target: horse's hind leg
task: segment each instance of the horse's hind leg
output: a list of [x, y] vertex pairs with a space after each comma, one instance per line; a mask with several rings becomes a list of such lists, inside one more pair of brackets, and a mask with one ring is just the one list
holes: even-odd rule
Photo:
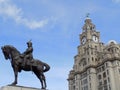
[[41, 83], [42, 89], [45, 89], [42, 77], [43, 76], [39, 75], [39, 79]]
[[44, 83], [44, 87], [46, 88], [47, 87], [46, 82], [46, 80], [44, 74], [42, 74], [42, 79]]
[[40, 74], [40, 75], [43, 85], [43, 89], [46, 89], [47, 85], [46, 86], [46, 81], [45, 77], [43, 73]]
[[37, 71], [39, 72], [36, 71], [34, 72], [38, 79], [40, 80], [42, 89], [45, 89], [43, 82], [43, 80], [41, 72]]

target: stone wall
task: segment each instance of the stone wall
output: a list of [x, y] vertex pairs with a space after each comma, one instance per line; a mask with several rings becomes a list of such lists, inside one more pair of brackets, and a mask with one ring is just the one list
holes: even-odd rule
[[0, 88], [0, 90], [45, 90], [47, 89], [42, 89], [30, 87], [20, 86], [4, 86]]

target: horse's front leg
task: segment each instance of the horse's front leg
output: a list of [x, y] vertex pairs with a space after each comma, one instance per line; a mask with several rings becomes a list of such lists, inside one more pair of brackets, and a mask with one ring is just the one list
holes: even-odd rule
[[15, 65], [13, 68], [14, 74], [14, 78], [15, 76], [14, 82], [10, 85], [16, 85], [17, 83], [18, 71], [18, 67]]

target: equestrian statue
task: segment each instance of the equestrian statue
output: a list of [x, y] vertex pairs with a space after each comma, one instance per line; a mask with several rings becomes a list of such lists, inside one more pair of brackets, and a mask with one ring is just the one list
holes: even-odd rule
[[32, 54], [33, 50], [32, 43], [33, 42], [29, 41], [27, 43], [28, 49], [27, 47], [26, 51], [21, 54], [16, 48], [11, 45], [6, 45], [1, 47], [3, 54], [6, 60], [7, 60], [9, 59], [11, 63], [12, 68], [13, 68], [15, 79], [13, 83], [9, 85], [16, 85], [17, 83], [18, 72], [21, 72], [21, 70], [28, 71], [32, 71], [37, 77], [40, 81], [41, 83], [41, 87], [42, 89], [46, 89], [47, 85], [46, 86], [46, 81], [44, 73], [48, 71], [49, 71], [50, 67], [48, 64], [41, 61], [37, 59], [34, 59]]

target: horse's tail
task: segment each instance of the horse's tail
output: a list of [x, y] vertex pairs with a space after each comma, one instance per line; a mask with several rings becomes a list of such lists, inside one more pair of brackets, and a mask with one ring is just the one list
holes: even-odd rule
[[50, 66], [46, 63], [43, 63], [45, 68], [43, 71], [44, 72], [46, 72], [50, 70]]

